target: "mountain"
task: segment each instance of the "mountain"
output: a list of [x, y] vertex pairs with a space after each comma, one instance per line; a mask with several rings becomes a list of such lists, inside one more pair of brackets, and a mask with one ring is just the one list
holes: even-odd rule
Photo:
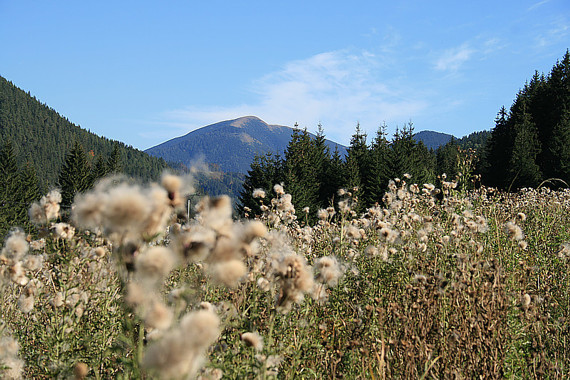
[[481, 151], [484, 147], [488, 139], [491, 135], [491, 131], [484, 130], [482, 131], [474, 132], [468, 135], [461, 138], [457, 141], [458, 145], [464, 149], [473, 149], [477, 151]]
[[438, 147], [446, 144], [453, 139], [457, 139], [452, 135], [438, 132], [430, 131], [422, 131], [414, 134], [414, 140], [418, 142], [422, 142], [429, 149], [437, 150]]
[[99, 155], [104, 158], [110, 156], [116, 145], [120, 154], [120, 167], [125, 174], [142, 179], [156, 179], [167, 166], [164, 160], [154, 157], [121, 142], [112, 140], [99, 136], [72, 123], [53, 109], [44, 104], [0, 75], [0, 145], [11, 140], [15, 155], [20, 165], [32, 164], [38, 175], [42, 188], [46, 190], [56, 185], [59, 172], [66, 155], [76, 142], [80, 143], [87, 153], [88, 159], [93, 163]]
[[[180, 164], [190, 168], [195, 162], [203, 161], [208, 164], [213, 164], [221, 172], [247, 173], [256, 154], [274, 153], [282, 155], [290, 140], [294, 128], [277, 125], [270, 125], [255, 116], [247, 116], [236, 119], [223, 121], [200, 128], [180, 137], [175, 138], [148, 149], [144, 151], [153, 156], [162, 158], [169, 163]], [[341, 155], [346, 155], [346, 148], [327, 139], [327, 144], [333, 152], [336, 147]]]

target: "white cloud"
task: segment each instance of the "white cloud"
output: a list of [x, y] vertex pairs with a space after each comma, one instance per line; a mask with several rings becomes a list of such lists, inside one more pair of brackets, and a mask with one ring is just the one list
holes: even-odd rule
[[561, 16], [551, 22], [550, 27], [545, 31], [539, 34], [535, 37], [536, 43], [536, 47], [542, 48], [556, 44], [566, 40], [570, 34], [570, 27], [566, 18]]
[[460, 67], [462, 65], [470, 59], [472, 55], [475, 51], [468, 46], [466, 43], [456, 48], [446, 50], [435, 62], [435, 69], [442, 71], [456, 72]]
[[549, 2], [551, 0], [543, 0], [534, 4], [527, 8], [527, 11], [531, 11]]
[[296, 122], [314, 132], [319, 121], [323, 124], [327, 137], [343, 143], [347, 143], [355, 128], [357, 121], [371, 135], [384, 120], [389, 124], [405, 123], [427, 107], [427, 102], [411, 91], [402, 83], [395, 81], [386, 67], [381, 67], [379, 60], [373, 53], [366, 51], [355, 53], [345, 50], [317, 54], [306, 59], [289, 62], [283, 66], [281, 70], [265, 75], [252, 83], [250, 90], [255, 94], [258, 100], [249, 104], [244, 104], [225, 107], [212, 107], [200, 108], [193, 106], [166, 112], [160, 123], [164, 126], [179, 128], [180, 135], [207, 124], [248, 115], [256, 115], [271, 124], [292, 125]]

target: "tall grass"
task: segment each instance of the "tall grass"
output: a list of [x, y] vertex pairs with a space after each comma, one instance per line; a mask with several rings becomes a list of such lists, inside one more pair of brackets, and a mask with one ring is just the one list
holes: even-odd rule
[[196, 207], [196, 217], [185, 221], [184, 197], [193, 191], [189, 179], [164, 174], [160, 184], [141, 186], [121, 177], [104, 180], [91, 192], [77, 196], [70, 219], [60, 217], [58, 192], [52, 192], [31, 208], [30, 215], [38, 226], [39, 236], [27, 236], [15, 228], [6, 240], [0, 256], [1, 291], [0, 360], [3, 378], [159, 378], [172, 379], [193, 378], [353, 378], [370, 379], [403, 378], [566, 378], [570, 377], [569, 326], [570, 192], [526, 189], [513, 195], [482, 187], [472, 191], [458, 191], [457, 180], [443, 181], [440, 189], [430, 184], [414, 184], [410, 178], [395, 179], [380, 204], [357, 216], [358, 189], [339, 190], [339, 203], [324, 210], [308, 210], [317, 214], [320, 222], [310, 227], [297, 215], [291, 198], [279, 184], [272, 195], [256, 191], [264, 214], [250, 220], [233, 221], [228, 197], [204, 198]]

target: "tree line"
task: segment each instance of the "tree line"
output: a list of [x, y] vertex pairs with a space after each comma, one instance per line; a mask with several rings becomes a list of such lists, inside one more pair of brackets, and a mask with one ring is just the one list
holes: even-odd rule
[[482, 156], [480, 170], [484, 183], [498, 188], [515, 190], [524, 187], [535, 187], [546, 181], [549, 185], [569, 187], [570, 181], [570, 55], [568, 50], [562, 60], [557, 62], [548, 75], [535, 73], [531, 80], [519, 91], [509, 111], [503, 106], [499, 111], [490, 137]]
[[346, 157], [341, 157], [338, 152], [332, 152], [325, 146], [323, 129], [320, 125], [316, 138], [312, 138], [306, 130], [295, 129], [283, 157], [270, 154], [255, 157], [247, 174], [240, 194], [238, 210], [240, 214], [260, 214], [259, 201], [252, 196], [253, 189], [262, 189], [270, 195], [275, 184], [282, 183], [292, 196], [294, 204], [298, 210], [308, 207], [312, 211], [334, 205], [337, 190], [341, 188], [356, 189], [359, 201], [357, 211], [361, 211], [381, 201], [389, 180], [409, 174], [413, 183], [437, 182], [444, 172], [450, 180], [461, 174], [464, 186], [472, 185], [466, 177], [473, 174], [479, 174], [482, 184], [512, 191], [525, 187], [534, 187], [541, 185], [569, 187], [570, 181], [570, 55], [568, 50], [562, 60], [557, 62], [548, 75], [535, 73], [531, 80], [519, 91], [509, 111], [505, 107], [501, 108], [491, 131], [476, 132], [459, 140], [454, 140], [434, 151], [429, 150], [421, 143], [414, 140], [413, 125], [410, 123], [397, 130], [392, 139], [388, 140], [385, 124], [380, 127], [370, 143], [358, 125], [351, 139]]
[[283, 183], [286, 191], [292, 195], [292, 201], [298, 211], [308, 207], [310, 211], [309, 219], [314, 219], [315, 212], [319, 209], [334, 205], [337, 191], [342, 188], [348, 189], [359, 197], [355, 212], [361, 211], [379, 202], [387, 189], [389, 180], [409, 175], [415, 183], [424, 183], [436, 181], [438, 173], [447, 173], [453, 177], [458, 171], [460, 153], [458, 141], [453, 140], [436, 151], [427, 149], [424, 144], [414, 139], [414, 128], [411, 122], [398, 129], [392, 138], [388, 138], [386, 124], [379, 127], [371, 142], [358, 124], [351, 138], [346, 157], [342, 157], [336, 149], [332, 153], [326, 145], [323, 129], [319, 124], [317, 135], [313, 137], [305, 130], [295, 128], [283, 157], [273, 154], [259, 155], [255, 157], [245, 178], [239, 201], [238, 210], [240, 214], [257, 214], [261, 213], [259, 200], [253, 197], [253, 190], [262, 189], [271, 197], [273, 185]]
[[[31, 204], [48, 191], [41, 186], [41, 177], [37, 173], [33, 165], [29, 162], [20, 165], [12, 143], [9, 139], [0, 148], [0, 174], [2, 178], [0, 182], [0, 240], [2, 240], [8, 230], [15, 226], [22, 227], [29, 231], [33, 228], [29, 223], [28, 211]], [[119, 172], [122, 168], [122, 160], [119, 147], [115, 147], [109, 156], [105, 158], [101, 155], [95, 156], [90, 152], [86, 152], [80, 143], [76, 142], [67, 154], [60, 168], [55, 186], [60, 190], [62, 197], [61, 204], [64, 212], [70, 208], [74, 197], [77, 193], [91, 189], [97, 180], [113, 173]]]

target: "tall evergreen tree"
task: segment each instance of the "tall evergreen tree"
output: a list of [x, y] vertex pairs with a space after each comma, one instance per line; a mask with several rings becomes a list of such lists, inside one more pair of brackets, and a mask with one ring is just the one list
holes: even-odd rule
[[298, 211], [306, 207], [314, 211], [318, 207], [319, 193], [318, 170], [317, 153], [315, 142], [305, 128], [302, 132], [298, 129], [294, 129], [291, 139], [285, 152], [285, 179], [286, 191], [291, 194], [293, 203]]
[[495, 120], [495, 125], [485, 147], [484, 152], [482, 168], [483, 180], [487, 185], [498, 187], [505, 187], [506, 183], [508, 164], [510, 160], [514, 138], [514, 134], [509, 120], [509, 116], [504, 106], [500, 110]]
[[454, 178], [457, 174], [458, 163], [459, 157], [459, 147], [456, 140], [453, 139], [445, 145], [438, 148], [436, 152], [436, 173], [440, 175], [445, 173], [449, 178]]
[[325, 135], [322, 125], [319, 123], [316, 135], [314, 139], [314, 151], [312, 160], [318, 184], [318, 197], [314, 208], [321, 207], [325, 207], [331, 200], [338, 189], [334, 189], [334, 185], [329, 176], [333, 175], [331, 168], [332, 164], [330, 154], [330, 150], [326, 143]]
[[387, 138], [387, 128], [386, 124], [382, 124], [378, 129], [375, 137], [371, 145], [370, 154], [370, 171], [366, 177], [367, 189], [367, 198], [365, 201], [369, 206], [381, 201], [383, 196], [386, 191], [388, 183], [390, 179], [389, 166], [391, 159], [391, 152], [388, 139]]
[[118, 144], [114, 144], [113, 149], [107, 160], [106, 165], [106, 174], [110, 174], [120, 172], [123, 168], [123, 166], [121, 162], [121, 154], [120, 149]]
[[261, 215], [260, 204], [260, 199], [253, 198], [253, 193], [255, 189], [260, 189], [264, 190], [266, 194], [266, 199], [262, 202], [267, 205], [272, 196], [273, 186], [284, 181], [283, 160], [278, 156], [269, 153], [262, 156], [256, 155], [244, 180], [237, 207], [238, 214], [242, 216], [246, 215], [246, 208], [250, 209], [249, 215]]
[[35, 169], [31, 162], [27, 161], [24, 166], [24, 167], [19, 170], [19, 180], [17, 202], [18, 205], [15, 223], [19, 225], [27, 225], [29, 221], [28, 211], [32, 203], [40, 199], [41, 195], [37, 174]]
[[10, 228], [15, 226], [24, 227], [29, 226], [28, 219], [28, 210], [31, 203], [37, 200], [40, 196], [37, 177], [33, 166], [28, 162], [21, 170], [18, 166], [12, 143], [8, 140], [0, 150], [0, 174], [3, 178], [0, 182], [0, 241]]
[[508, 168], [508, 180], [510, 181], [509, 188], [532, 187], [537, 185], [541, 178], [540, 168], [536, 162], [536, 158], [540, 151], [540, 144], [536, 127], [529, 113], [523, 110], [521, 114], [517, 114], [516, 120], [514, 120], [515, 130], [515, 135], [512, 153]]
[[92, 185], [99, 179], [105, 177], [108, 173], [108, 169], [107, 164], [104, 159], [102, 155], [101, 156], [100, 154], [96, 156], [92, 166], [91, 165], [90, 180], [89, 178], [90, 185]]
[[366, 179], [371, 169], [371, 158], [370, 151], [367, 145], [367, 135], [361, 130], [359, 122], [353, 135], [352, 135], [349, 147], [347, 151], [346, 165], [347, 181], [347, 185], [351, 191], [355, 188], [359, 188], [357, 193], [359, 201], [356, 207], [356, 212], [361, 212], [368, 206], [367, 201], [370, 197], [369, 195], [368, 184]]
[[62, 196], [62, 207], [70, 207], [74, 197], [78, 192], [82, 192], [88, 189], [91, 185], [92, 177], [90, 171], [90, 167], [84, 150], [80, 143], [76, 142], [68, 153], [59, 173], [58, 184], [61, 190]]
[[335, 201], [338, 190], [346, 186], [347, 182], [347, 175], [345, 162], [338, 149], [335, 146], [335, 149], [327, 164], [327, 169], [326, 180], [323, 184], [327, 189], [327, 194], [326, 203], [320, 205], [324, 208], [330, 206], [335, 207], [336, 203]]
[[553, 131], [553, 135], [552, 140], [549, 145], [550, 153], [553, 158], [551, 176], [554, 178], [562, 179], [567, 185], [570, 185], [570, 109], [565, 107], [562, 112], [560, 120], [556, 125]]
[[2, 232], [4, 232], [17, 220], [18, 210], [21, 205], [19, 203], [18, 194], [20, 186], [19, 172], [13, 146], [10, 140], [7, 140], [0, 150], [0, 176], [2, 179], [0, 182], [0, 219], [1, 227], [3, 227]]

